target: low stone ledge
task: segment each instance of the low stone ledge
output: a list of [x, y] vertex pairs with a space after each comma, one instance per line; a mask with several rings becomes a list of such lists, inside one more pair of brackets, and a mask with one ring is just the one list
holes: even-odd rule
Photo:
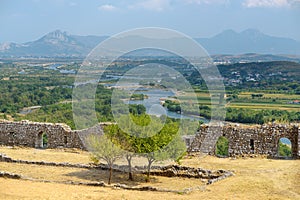
[[17, 179], [21, 179], [22, 178], [21, 175], [16, 174], [7, 172], [0, 171], [0, 177], [5, 178]]
[[[194, 168], [185, 166], [173, 165], [167, 166], [154, 166], [150, 172], [150, 174], [155, 176], [172, 177], [194, 178], [199, 179], [203, 179], [207, 180], [207, 184], [211, 184], [217, 181], [219, 181], [233, 175], [233, 173], [229, 171], [223, 170], [218, 170], [214, 171], [198, 168]], [[60, 167], [84, 168], [87, 169], [94, 169], [109, 170], [108, 166], [104, 164], [94, 165], [78, 164], [64, 163], [60, 163], [40, 161], [15, 160], [3, 154], [0, 154], [0, 161], [3, 162], [14, 163], [29, 164], [40, 165]], [[129, 166], [121, 165], [123, 166], [114, 165], [112, 170], [119, 172], [126, 172]], [[145, 167], [134, 167], [135, 173], [146, 174], [147, 172]], [[151, 191], [151, 188], [144, 188], [144, 190]], [[133, 190], [135, 188], [127, 188]], [[118, 185], [120, 186], [115, 187], [122, 187], [122, 185]]]
[[219, 170], [215, 171], [207, 170], [199, 168], [195, 168], [183, 166], [175, 165], [171, 165], [169, 166], [159, 168], [161, 169], [151, 171], [150, 174], [152, 175], [170, 177], [179, 177], [190, 178], [203, 179], [207, 179], [211, 180], [213, 179], [217, 179], [227, 174], [231, 173], [231, 172], [224, 170]]
[[133, 186], [133, 187], [123, 184], [119, 184], [119, 183], [112, 186], [115, 188], [119, 188], [127, 190], [144, 191], [164, 192], [172, 193], [183, 194], [187, 194], [193, 191], [199, 190], [203, 190], [203, 186], [201, 187], [188, 188], [181, 190], [175, 190], [159, 188], [150, 186], [145, 186], [141, 187]]
[[[1, 172], [0, 170], [0, 177], [5, 178], [15, 179], [19, 179], [29, 181], [39, 182], [48, 183], [55, 183], [73, 185], [93, 186], [94, 187], [104, 187], [116, 189], [132, 190], [137, 191], [146, 191], [161, 192], [165, 192], [181, 194], [187, 194], [192, 192], [195, 191], [201, 190], [201, 191], [205, 190], [205, 185], [196, 187], [186, 188], [182, 190], [175, 190], [160, 188], [149, 186], [129, 186], [125, 184], [116, 183], [116, 184], [109, 185], [102, 181], [98, 182], [86, 182], [66, 181], [61, 181], [41, 180], [37, 179], [28, 177], [24, 177], [21, 175], [8, 172]], [[211, 180], [207, 183], [207, 185], [223, 179], [231, 175], [229, 172], [221, 177]]]
[[228, 171], [229, 172], [227, 172], [223, 175], [217, 178], [212, 179], [208, 180], [207, 185], [209, 185], [222, 180], [226, 178], [235, 175], [233, 173]]
[[118, 183], [116, 184], [109, 185], [103, 182], [104, 181], [98, 182], [85, 182], [65, 181], [59, 181], [41, 180], [37, 179], [28, 177], [23, 177], [22, 175], [6, 172], [4, 172], [0, 171], [0, 177], [5, 178], [16, 179], [20, 179], [28, 181], [38, 182], [49, 183], [55, 183], [73, 185], [93, 186], [94, 187], [104, 187], [111, 188], [128, 190], [141, 191], [145, 191], [164, 192], [183, 193], [188, 193], [194, 190], [195, 189], [189, 188], [182, 190], [175, 190], [163, 189], [150, 186], [144, 186], [140, 187], [136, 186], [130, 186], [123, 184]]

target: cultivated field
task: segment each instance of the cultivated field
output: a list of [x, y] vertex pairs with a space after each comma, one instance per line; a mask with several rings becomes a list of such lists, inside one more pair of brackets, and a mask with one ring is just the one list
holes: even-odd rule
[[[227, 103], [226, 107], [237, 108], [244, 108], [256, 110], [260, 110], [264, 109], [269, 110], [277, 110], [296, 111], [296, 112], [300, 110], [300, 104], [289, 104], [288, 102], [295, 100], [300, 100], [300, 95], [290, 94], [274, 94], [262, 93], [265, 95], [261, 98], [257, 99], [258, 98], [252, 99], [251, 95], [256, 92], [242, 92], [238, 95], [238, 99], [232, 100], [231, 101]], [[211, 105], [210, 93], [197, 92], [196, 94], [198, 99], [198, 103], [205, 105], [210, 107]], [[189, 99], [193, 94], [192, 94], [188, 92], [183, 95], [182, 99]]]
[[[126, 180], [126, 174], [119, 173], [115, 173], [113, 177], [113, 183], [119, 182], [129, 184], [142, 186], [149, 185], [156, 187], [179, 189], [192, 186], [200, 186], [198, 191], [191, 192], [190, 194], [182, 194], [158, 192], [146, 192], [87, 186], [78, 186], [58, 183], [68, 181], [106, 181], [107, 174], [103, 171], [78, 168], [42, 166], [23, 164], [15, 164], [0, 162], [0, 171], [12, 172], [33, 178], [39, 181], [12, 180], [12, 179], [0, 178], [0, 199], [109, 199], [139, 199], [143, 200], [152, 199], [244, 199], [300, 199], [300, 160], [273, 160], [262, 158], [246, 158], [232, 159], [228, 158], [224, 159], [208, 156], [202, 157], [190, 157], [186, 158], [182, 161], [182, 165], [215, 170], [220, 169], [233, 170], [236, 175], [207, 186], [202, 181], [194, 179], [180, 178], [152, 177], [152, 182], [149, 184], [145, 183], [142, 175], [136, 177], [136, 182], [131, 183]], [[40, 150], [28, 148], [16, 148], [0, 147], [0, 152], [15, 159], [55, 162], [86, 163], [90, 162], [88, 153], [76, 150]], [[49, 180], [54, 181], [57, 183], [38, 182], [44, 180]], [[144, 161], [140, 160], [134, 164], [140, 164]]]

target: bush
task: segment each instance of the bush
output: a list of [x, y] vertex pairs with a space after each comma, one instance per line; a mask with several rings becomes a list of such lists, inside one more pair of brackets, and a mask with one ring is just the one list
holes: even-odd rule
[[285, 144], [280, 141], [279, 144], [279, 151], [278, 149], [279, 156], [290, 157], [292, 156], [291, 147], [289, 145]]
[[216, 146], [216, 155], [224, 156], [228, 156], [228, 146], [229, 144], [228, 139], [222, 136], [218, 139]]

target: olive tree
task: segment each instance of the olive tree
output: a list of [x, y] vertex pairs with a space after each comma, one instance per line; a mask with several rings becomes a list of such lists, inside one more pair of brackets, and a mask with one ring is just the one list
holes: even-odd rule
[[101, 136], [94, 134], [90, 134], [86, 139], [87, 147], [89, 151], [91, 151], [94, 157], [99, 160], [104, 160], [107, 164], [109, 169], [109, 173], [108, 184], [111, 184], [112, 172], [112, 168], [115, 162], [119, 159], [124, 155], [124, 151], [121, 149], [111, 141], [112, 140], [106, 136], [108, 135], [101, 135]]
[[[140, 126], [127, 126], [123, 124], [122, 131], [116, 124], [112, 129], [111, 127], [110, 137], [114, 138], [115, 142], [128, 152], [132, 152], [130, 153], [127, 159], [129, 167], [129, 177], [132, 176], [131, 169], [131, 162], [132, 154], [142, 155], [142, 156], [146, 157], [148, 162], [147, 167], [147, 175], [146, 182], [150, 181], [150, 175], [151, 167], [154, 162], [169, 159], [176, 160], [180, 157], [185, 153], [186, 149], [185, 143], [181, 139], [179, 132], [179, 123], [170, 120], [166, 120], [162, 126], [159, 118], [155, 117], [147, 118], [147, 116], [130, 116], [136, 124]], [[147, 126], [151, 120], [152, 126]], [[129, 118], [124, 116], [124, 120]], [[162, 127], [160, 130], [159, 127]]]

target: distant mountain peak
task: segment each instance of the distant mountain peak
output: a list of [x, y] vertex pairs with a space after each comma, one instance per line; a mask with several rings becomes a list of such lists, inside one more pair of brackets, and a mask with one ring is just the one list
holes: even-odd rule
[[66, 31], [62, 31], [58, 29], [56, 30], [51, 32], [45, 35], [45, 36], [54, 37], [68, 36], [68, 35]]
[[2, 51], [9, 50], [12, 46], [13, 45], [15, 44], [9, 42], [5, 42], [5, 43], [0, 44], [0, 51]]
[[265, 34], [261, 32], [261, 31], [257, 29], [250, 28], [243, 31], [239, 32], [238, 32], [232, 29], [228, 29], [223, 31], [215, 36], [215, 37], [234, 36], [234, 37], [244, 35], [248, 36], [252, 36], [265, 35]]
[[262, 37], [268, 36], [266, 35], [257, 29], [247, 29], [245, 30], [241, 32], [240, 31], [240, 35], [242, 35], [248, 37], [250, 38], [248, 39]]
[[225, 30], [218, 34], [213, 37], [214, 38], [223, 37], [232, 36], [238, 34], [237, 32], [232, 29], [229, 29]]
[[237, 32], [235, 30], [231, 29], [227, 29], [225, 30], [221, 33], [219, 34], [236, 34]]
[[22, 44], [8, 43], [0, 44], [0, 56], [6, 56], [10, 57], [13, 56], [18, 57], [23, 56], [34, 57], [39, 56], [55, 57], [59, 56], [66, 57], [70, 56], [75, 57], [83, 57], [87, 55], [95, 46], [105, 39], [104, 37], [94, 36], [77, 36], [71, 35], [64, 31], [59, 30], [55, 30], [43, 36], [37, 40], [29, 42]]
[[242, 35], [243, 33], [246, 34], [246, 33], [251, 34], [263, 34], [260, 30], [252, 28], [248, 28], [250, 29], [247, 29], [241, 32]]
[[50, 43], [54, 43], [55, 44], [59, 42], [70, 42], [71, 40], [70, 36], [66, 33], [68, 32], [64, 32], [60, 30], [56, 30], [54, 31], [49, 33], [44, 36], [39, 40], [41, 41]]
[[196, 40], [211, 54], [241, 54], [248, 53], [271, 54], [283, 54], [300, 55], [300, 43], [292, 39], [280, 37], [276, 37], [268, 35], [256, 29], [247, 29], [239, 33], [233, 30], [229, 29], [222, 32], [218, 34], [211, 38], [201, 38]]

